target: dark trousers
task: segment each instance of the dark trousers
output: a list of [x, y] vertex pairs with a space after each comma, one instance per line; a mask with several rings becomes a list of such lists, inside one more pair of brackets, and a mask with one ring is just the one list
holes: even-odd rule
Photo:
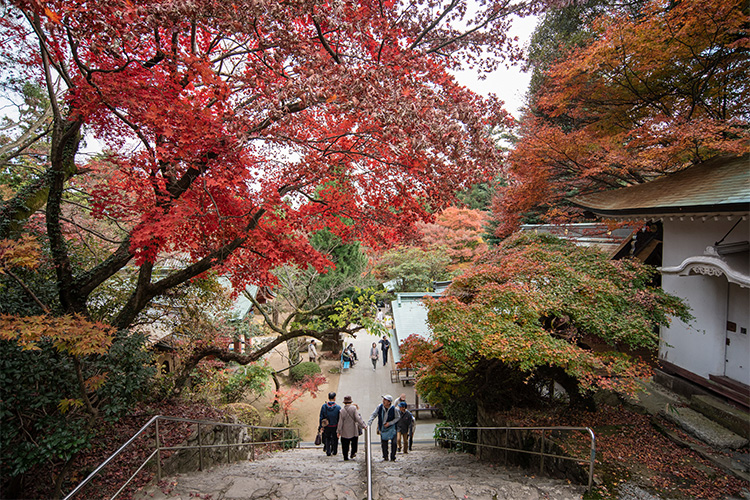
[[327, 455], [336, 455], [338, 449], [337, 426], [328, 426], [323, 429], [323, 434], [322, 438], [324, 450]]
[[387, 363], [388, 359], [388, 349], [382, 349], [383, 357], [383, 365], [384, 367]]
[[388, 440], [381, 440], [381, 444], [383, 455], [384, 460], [389, 460], [389, 442], [390, 444], [391, 451], [390, 454], [390, 460], [396, 460], [397, 444], [397, 440], [395, 435], [392, 439]]
[[[356, 455], [358, 446], [358, 437], [356, 436], [352, 438], [346, 438], [342, 437], [341, 442], [342, 452], [345, 459], [352, 458]], [[350, 446], [351, 444], [351, 454], [349, 454]]]

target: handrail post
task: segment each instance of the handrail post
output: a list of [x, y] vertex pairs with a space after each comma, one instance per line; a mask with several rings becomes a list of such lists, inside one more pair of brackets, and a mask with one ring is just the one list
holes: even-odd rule
[[591, 436], [591, 450], [589, 471], [588, 486], [588, 492], [592, 492], [594, 468], [596, 443], [595, 440], [596, 439], [592, 429], [587, 428]]
[[369, 425], [365, 427], [365, 431], [364, 435], [365, 437], [366, 465], [367, 487], [367, 500], [372, 500], [372, 456], [371, 433], [371, 426]]
[[225, 426], [225, 430], [227, 449], [227, 464], [231, 463], [230, 450], [231, 448], [229, 426]]
[[509, 438], [509, 430], [506, 426], [505, 433], [504, 454], [504, 465], [506, 465], [507, 467], [508, 461], [508, 448], [510, 447]]
[[155, 436], [156, 452], [157, 474], [157, 482], [162, 480], [161, 473], [160, 448], [159, 433], [159, 419], [157, 418], [155, 422]]
[[251, 427], [251, 458], [254, 462], [255, 460], [255, 426]]
[[199, 470], [202, 471], [203, 469], [203, 450], [202, 439], [201, 424], [199, 421], [197, 425], [198, 438], [198, 442], [199, 462]]
[[542, 434], [540, 447], [541, 445], [540, 464], [540, 474], [543, 474], [544, 470], [544, 462], [545, 454], [544, 456], [545, 448], [545, 431], [543, 428], [541, 431]]

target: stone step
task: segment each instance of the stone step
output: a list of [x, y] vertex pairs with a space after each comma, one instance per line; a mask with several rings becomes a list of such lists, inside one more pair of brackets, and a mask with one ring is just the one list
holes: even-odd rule
[[662, 413], [664, 417], [678, 425], [684, 430], [714, 448], [723, 449], [739, 449], [748, 444], [748, 439], [738, 435], [722, 426], [698, 412], [688, 407], [679, 407], [667, 404]]
[[692, 395], [689, 407], [695, 410], [733, 432], [746, 439], [750, 439], [750, 413], [729, 405], [714, 397], [707, 395]]
[[[341, 456], [327, 456], [319, 449], [298, 449], [271, 454], [254, 461], [218, 466], [213, 469], [166, 478], [158, 486], [153, 485], [135, 495], [134, 500], [188, 500], [196, 498], [210, 498], [214, 500], [299, 500], [308, 498], [331, 500], [359, 500], [366, 497], [366, 472], [364, 450], [359, 451], [355, 460], [344, 461]], [[565, 481], [546, 478], [521, 470], [482, 463], [471, 455], [421, 445], [407, 454], [399, 453], [396, 460], [385, 462], [375, 459], [373, 463], [373, 497], [377, 500], [407, 499], [412, 500], [462, 500], [466, 498], [509, 500], [580, 500], [586, 487], [569, 484]], [[374, 457], [380, 457], [380, 448], [373, 447]]]

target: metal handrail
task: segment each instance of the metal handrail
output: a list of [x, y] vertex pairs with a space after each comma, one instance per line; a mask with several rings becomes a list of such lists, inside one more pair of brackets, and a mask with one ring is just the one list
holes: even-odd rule
[[[586, 432], [590, 435], [591, 441], [590, 447], [588, 479], [588, 491], [592, 491], [596, 446], [596, 440], [595, 435], [592, 429], [588, 427], [576, 427], [554, 426], [552, 427], [445, 427], [436, 429], [438, 435], [435, 439], [435, 445], [440, 440], [457, 443], [474, 445], [480, 448], [487, 448], [500, 449], [506, 451], [505, 457], [507, 462], [507, 451], [510, 451], [540, 456], [540, 472], [543, 472], [544, 464], [544, 457], [549, 457], [578, 462], [588, 460], [584, 458], [579, 458], [545, 452], [545, 440], [544, 436], [546, 431], [575, 431]], [[505, 444], [509, 443], [508, 437], [508, 433], [513, 430], [530, 431], [541, 431], [542, 438], [539, 451], [527, 450], [503, 446], [490, 445], [482, 443], [460, 440], [450, 437], [442, 437], [443, 432], [452, 431], [456, 431], [461, 431], [463, 437], [463, 430], [489, 431], [505, 431], [506, 435]]]
[[[255, 444], [267, 445], [295, 441], [298, 448], [300, 441], [300, 428], [270, 427], [190, 419], [157, 415], [153, 417], [134, 435], [103, 462], [69, 493], [62, 500], [70, 500], [102, 470], [153, 425], [155, 430], [155, 450], [148, 456], [110, 499], [115, 499], [151, 460], [156, 456], [157, 481], [161, 481], [161, 451], [188, 449], [199, 449], [199, 470], [203, 470], [203, 448], [227, 448], [227, 462], [231, 463], [230, 448], [244, 446], [252, 446], [252, 459], [255, 459]], [[159, 438], [159, 420], [197, 424], [198, 445], [188, 446], [161, 446]], [[205, 445], [201, 443], [201, 425], [225, 427], [227, 434], [227, 444]], [[277, 440], [263, 441], [255, 441], [255, 430], [290, 431], [295, 431], [295, 437]], [[228, 433], [230, 427], [240, 427], [250, 429], [251, 441], [240, 443], [229, 443]]]
[[372, 457], [371, 434], [371, 425], [367, 425], [364, 430], [365, 443], [366, 469], [366, 474], [367, 482], [366, 480], [367, 490], [367, 500], [373, 500], [372, 491], [373, 490], [372, 483]]

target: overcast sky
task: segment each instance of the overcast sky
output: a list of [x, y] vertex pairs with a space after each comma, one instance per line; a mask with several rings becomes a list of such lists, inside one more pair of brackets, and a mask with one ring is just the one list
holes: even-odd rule
[[[456, 74], [458, 82], [483, 95], [494, 93], [506, 103], [505, 108], [518, 119], [520, 115], [519, 111], [524, 103], [524, 97], [528, 87], [530, 75], [521, 71], [520, 66], [513, 66], [508, 69], [503, 67], [499, 69], [485, 80], [479, 80], [474, 73], [464, 72]], [[538, 20], [537, 16], [515, 20], [511, 29], [511, 36], [517, 36], [522, 47], [526, 47]]]

